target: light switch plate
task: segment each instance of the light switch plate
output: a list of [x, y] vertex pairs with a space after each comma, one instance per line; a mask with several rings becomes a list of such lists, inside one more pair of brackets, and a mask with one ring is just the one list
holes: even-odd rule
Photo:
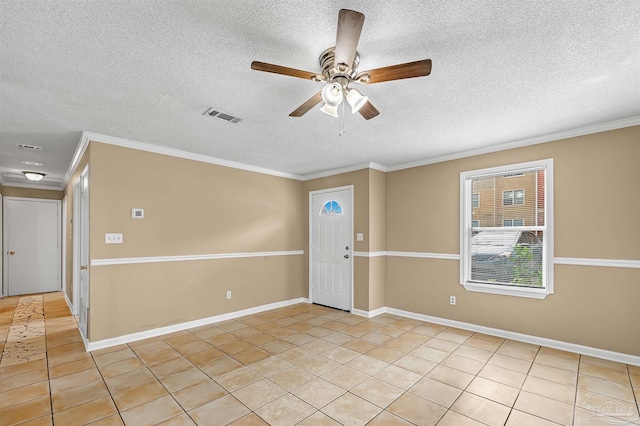
[[119, 233], [106, 233], [105, 236], [105, 243], [108, 244], [122, 244], [123, 242], [123, 234]]
[[357, 233], [356, 236], [356, 240], [358, 241], [362, 241], [364, 240], [364, 236], [363, 233]]

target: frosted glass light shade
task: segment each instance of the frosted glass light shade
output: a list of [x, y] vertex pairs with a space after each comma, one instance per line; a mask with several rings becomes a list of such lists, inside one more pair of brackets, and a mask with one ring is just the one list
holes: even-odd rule
[[46, 174], [34, 172], [23, 172], [26, 178], [32, 181], [40, 181], [45, 175]]
[[319, 110], [331, 116], [335, 117], [339, 117], [338, 112], [338, 106], [336, 106], [330, 105], [325, 103], [325, 105]]
[[344, 97], [342, 88], [339, 84], [335, 83], [330, 83], [325, 86], [322, 91], [322, 98], [325, 104], [336, 107], [343, 101]]
[[351, 107], [353, 113], [358, 112], [360, 108], [362, 108], [368, 100], [368, 97], [362, 95], [358, 90], [354, 89], [350, 89], [347, 94], [346, 98]]

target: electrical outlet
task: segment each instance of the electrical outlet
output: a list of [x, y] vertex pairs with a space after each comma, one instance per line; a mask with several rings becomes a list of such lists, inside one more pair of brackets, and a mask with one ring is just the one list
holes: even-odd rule
[[231, 299], [232, 295], [231, 291], [227, 291], [226, 296], [227, 299]]
[[450, 304], [452, 305], [456, 305], [456, 296], [450, 296]]

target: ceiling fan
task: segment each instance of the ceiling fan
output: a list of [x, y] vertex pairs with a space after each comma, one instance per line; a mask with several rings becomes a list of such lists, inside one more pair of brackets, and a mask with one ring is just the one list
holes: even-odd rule
[[321, 74], [257, 61], [251, 62], [251, 69], [327, 83], [325, 87], [288, 115], [292, 117], [300, 117], [324, 100], [324, 105], [320, 110], [332, 116], [338, 117], [338, 108], [345, 98], [350, 105], [353, 113], [358, 112], [367, 120], [379, 115], [379, 111], [356, 89], [350, 87], [350, 83], [370, 84], [416, 77], [428, 76], [431, 72], [432, 60], [428, 59], [385, 67], [362, 72], [358, 72], [360, 57], [356, 50], [364, 22], [364, 14], [352, 10], [340, 9], [338, 17], [338, 23], [335, 47], [328, 48], [319, 56], [319, 62], [322, 69]]

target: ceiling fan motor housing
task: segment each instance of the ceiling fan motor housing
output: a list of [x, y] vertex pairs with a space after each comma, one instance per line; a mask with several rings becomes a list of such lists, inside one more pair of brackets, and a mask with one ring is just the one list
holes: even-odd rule
[[335, 47], [330, 47], [321, 54], [319, 58], [319, 62], [322, 69], [322, 75], [326, 81], [341, 84], [346, 89], [347, 85], [356, 79], [359, 62], [359, 54], [355, 52], [354, 60], [350, 67], [343, 69], [338, 69], [339, 64], [335, 64]]

